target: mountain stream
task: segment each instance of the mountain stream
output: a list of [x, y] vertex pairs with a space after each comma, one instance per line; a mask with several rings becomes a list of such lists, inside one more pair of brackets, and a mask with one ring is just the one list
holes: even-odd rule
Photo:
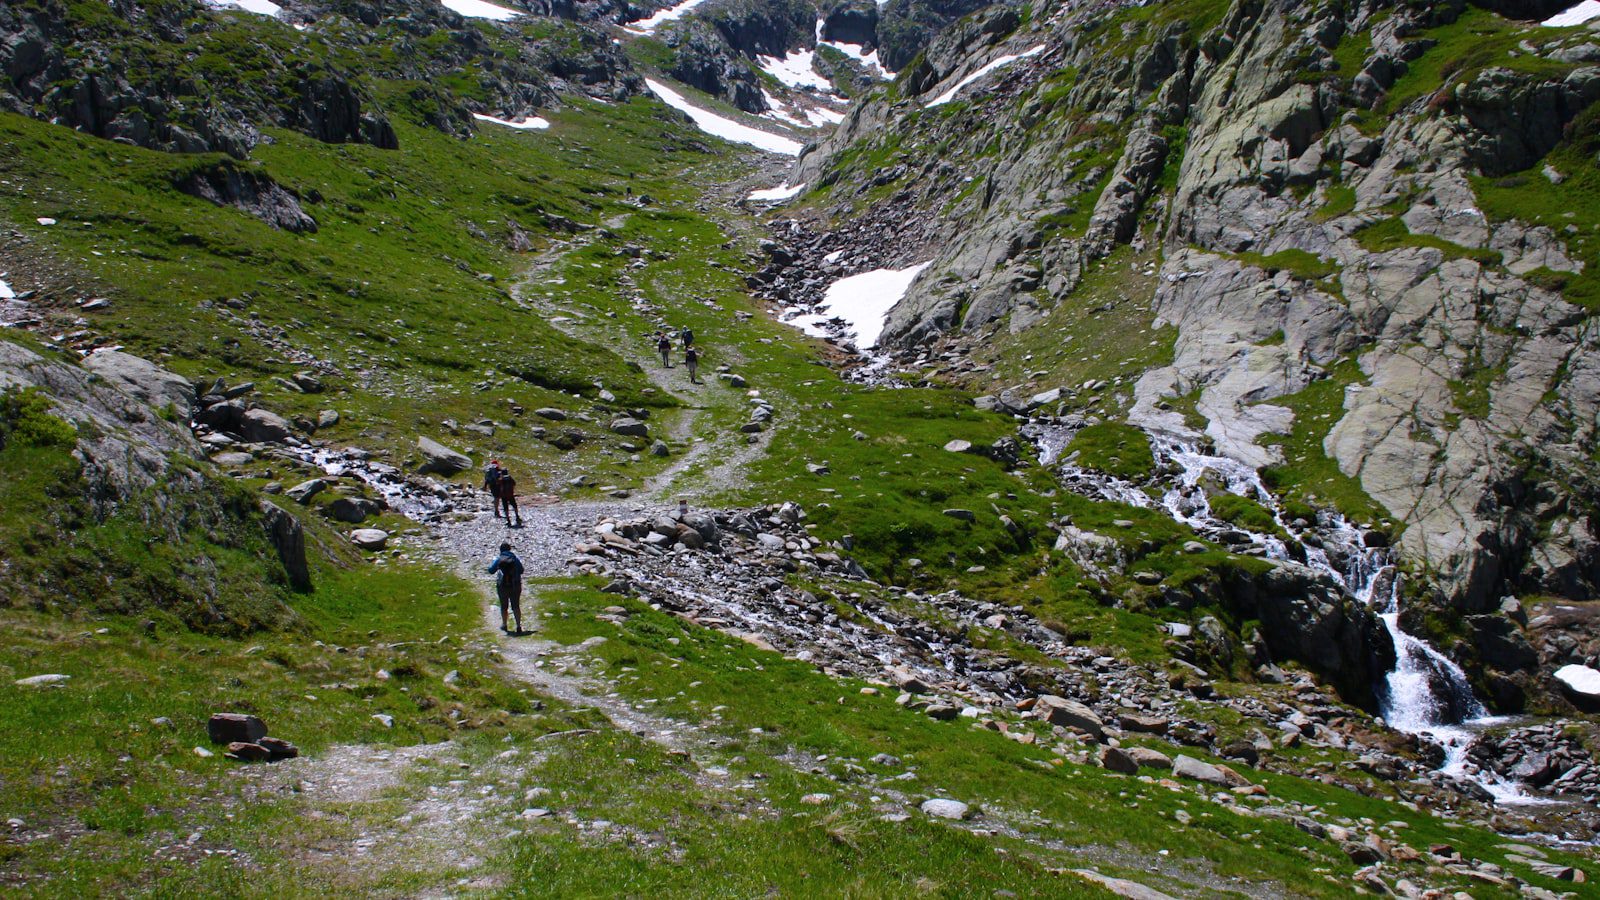
[[[1396, 650], [1397, 663], [1382, 684], [1373, 685], [1384, 721], [1390, 727], [1436, 745], [1443, 753], [1442, 775], [1478, 785], [1499, 804], [1526, 804], [1547, 802], [1525, 793], [1520, 785], [1472, 762], [1467, 753], [1481, 729], [1507, 720], [1490, 716], [1475, 696], [1466, 675], [1456, 663], [1423, 640], [1406, 632], [1400, 624], [1400, 577], [1384, 541], [1372, 541], [1344, 517], [1327, 509], [1319, 512], [1315, 524], [1288, 516], [1277, 498], [1263, 484], [1258, 471], [1236, 460], [1203, 452], [1194, 442], [1166, 434], [1150, 433], [1151, 445], [1161, 484], [1154, 490], [1059, 459], [1077, 427], [1033, 422], [1022, 432], [1037, 445], [1043, 465], [1056, 465], [1059, 480], [1067, 489], [1092, 498], [1159, 510], [1233, 552], [1274, 560], [1299, 562], [1335, 581], [1350, 595], [1374, 610], [1386, 627]], [[1254, 501], [1270, 511], [1278, 528], [1295, 541], [1224, 521], [1213, 513], [1210, 499], [1222, 490]]]

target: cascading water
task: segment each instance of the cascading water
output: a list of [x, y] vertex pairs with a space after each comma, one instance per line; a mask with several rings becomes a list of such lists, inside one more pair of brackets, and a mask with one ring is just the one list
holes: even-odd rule
[[[1472, 763], [1467, 753], [1478, 731], [1501, 720], [1490, 716], [1474, 695], [1464, 671], [1441, 652], [1401, 628], [1399, 605], [1399, 576], [1386, 548], [1369, 546], [1363, 533], [1341, 516], [1324, 510], [1312, 529], [1288, 519], [1276, 497], [1268, 491], [1254, 468], [1232, 459], [1205, 453], [1194, 444], [1173, 435], [1151, 434], [1152, 451], [1160, 467], [1176, 473], [1158, 501], [1142, 486], [1067, 463], [1059, 467], [1063, 485], [1086, 496], [1147, 508], [1161, 508], [1202, 535], [1222, 542], [1235, 550], [1277, 560], [1295, 560], [1332, 579], [1348, 593], [1377, 612], [1393, 641], [1398, 661], [1381, 686], [1376, 686], [1383, 718], [1390, 727], [1437, 744], [1445, 754], [1441, 775], [1476, 784], [1498, 803], [1544, 803], [1524, 793], [1520, 786]], [[1282, 532], [1296, 538], [1294, 547], [1276, 534], [1263, 534], [1217, 518], [1209, 500], [1216, 488], [1256, 501], [1269, 511]], [[1022, 432], [1038, 446], [1043, 464], [1055, 463], [1077, 429], [1031, 422]]]

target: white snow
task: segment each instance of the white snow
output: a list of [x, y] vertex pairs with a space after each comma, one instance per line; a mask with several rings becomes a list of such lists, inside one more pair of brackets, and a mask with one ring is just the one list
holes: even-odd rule
[[512, 19], [524, 15], [520, 11], [511, 9], [481, 0], [441, 0], [442, 5], [463, 16], [471, 18], [480, 18], [501, 21]]
[[4, 280], [0, 280], [0, 300], [5, 300], [14, 299], [16, 295], [12, 289]]
[[784, 186], [754, 191], [749, 194], [747, 199], [752, 201], [773, 202], [780, 202], [792, 198], [805, 190], [806, 184], [802, 183], [797, 185]]
[[648, 34], [667, 22], [680, 18], [706, 1], [704, 0], [685, 0], [679, 4], [659, 10], [648, 18], [629, 23], [624, 26], [628, 30], [643, 34]]
[[814, 50], [798, 50], [790, 53], [783, 58], [768, 56], [758, 56], [757, 60], [762, 70], [772, 75], [783, 84], [796, 88], [812, 88], [829, 93], [834, 89], [831, 83], [814, 69]]
[[839, 317], [847, 322], [858, 350], [876, 346], [890, 311], [903, 297], [914, 280], [930, 263], [922, 263], [902, 270], [879, 269], [840, 279], [827, 288], [818, 316], [804, 318], [801, 327], [811, 334], [817, 321]]
[[282, 11], [282, 7], [270, 0], [207, 0], [208, 5], [217, 8], [236, 8], [248, 12], [271, 17], [277, 17]]
[[543, 130], [550, 128], [550, 122], [542, 117], [536, 116], [519, 121], [508, 120], [481, 114], [474, 113], [473, 117], [478, 120], [492, 123], [519, 130]]
[[837, 124], [843, 121], [845, 117], [845, 113], [823, 107], [814, 107], [805, 111], [811, 125], [816, 126], [826, 124]]
[[646, 79], [647, 87], [666, 104], [687, 114], [701, 130], [730, 141], [747, 144], [769, 152], [791, 156], [798, 156], [802, 146], [799, 142], [742, 124], [695, 106], [687, 101], [684, 97], [665, 85], [651, 79]]
[[1569, 664], [1555, 671], [1554, 676], [1578, 693], [1595, 697], [1600, 697], [1600, 670], [1587, 666], [1575, 664]]
[[1021, 59], [1034, 56], [1042, 52], [1047, 48], [1041, 43], [1019, 54], [1007, 55], [998, 58], [985, 65], [977, 71], [967, 76], [946, 92], [927, 104], [929, 108], [949, 103], [964, 88], [991, 72]]
[[878, 51], [874, 50], [870, 53], [865, 52], [864, 45], [837, 42], [819, 41], [819, 45], [828, 46], [842, 53], [860, 63], [871, 73], [886, 79], [891, 77], [895, 74], [889, 71], [880, 63]]
[[1600, 0], [1582, 0], [1584, 1], [1542, 22], [1544, 26], [1561, 27], [1579, 25], [1587, 22], [1600, 16]]

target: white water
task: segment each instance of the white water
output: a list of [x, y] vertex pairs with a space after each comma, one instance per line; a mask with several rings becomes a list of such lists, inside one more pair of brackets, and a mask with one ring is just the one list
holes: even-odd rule
[[[1299, 556], [1278, 536], [1256, 532], [1219, 520], [1212, 512], [1208, 490], [1220, 489], [1256, 501], [1269, 510], [1280, 528], [1303, 543], [1303, 564], [1335, 580], [1348, 594], [1377, 611], [1395, 647], [1397, 665], [1376, 688], [1381, 714], [1389, 727], [1436, 744], [1444, 751], [1443, 775], [1478, 784], [1500, 804], [1530, 804], [1551, 802], [1526, 794], [1518, 784], [1472, 762], [1468, 754], [1478, 731], [1506, 720], [1491, 716], [1474, 695], [1467, 676], [1455, 662], [1400, 626], [1399, 577], [1385, 547], [1368, 547], [1361, 530], [1336, 513], [1323, 512], [1313, 529], [1303, 529], [1288, 521], [1277, 499], [1265, 488], [1256, 469], [1232, 459], [1203, 453], [1195, 445], [1168, 435], [1152, 434], [1150, 443], [1159, 467], [1177, 469], [1169, 487], [1155, 501], [1145, 487], [1065, 463], [1059, 473], [1064, 484], [1079, 493], [1143, 508], [1160, 508], [1206, 537], [1247, 535], [1248, 550], [1273, 560], [1291, 560]], [[1043, 464], [1054, 464], [1075, 432], [1052, 426], [1032, 426], [1024, 432], [1037, 443]]]

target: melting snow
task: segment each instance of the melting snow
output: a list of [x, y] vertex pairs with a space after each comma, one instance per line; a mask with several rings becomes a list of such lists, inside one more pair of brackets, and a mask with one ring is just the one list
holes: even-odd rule
[[11, 287], [4, 280], [0, 280], [0, 300], [15, 299], [15, 294]]
[[833, 317], [847, 321], [857, 347], [862, 349], [876, 346], [890, 309], [902, 299], [914, 280], [930, 263], [923, 263], [901, 270], [878, 269], [841, 279], [828, 286], [818, 314], [795, 321], [808, 333], [815, 334], [819, 323]]
[[975, 72], [967, 76], [946, 92], [927, 104], [929, 108], [949, 103], [964, 88], [976, 81], [988, 73], [1021, 59], [1034, 56], [1042, 52], [1047, 48], [1041, 43], [1019, 54], [1002, 56], [992, 61]]
[[519, 121], [515, 121], [474, 113], [473, 117], [478, 120], [492, 123], [520, 130], [541, 130], [550, 128], [550, 122], [542, 117], [536, 116]]
[[500, 21], [504, 21], [523, 15], [522, 12], [493, 4], [482, 0], [441, 0], [442, 5], [463, 16], [471, 18], [480, 18]]
[[624, 25], [628, 30], [643, 34], [648, 34], [667, 22], [678, 19], [706, 1], [704, 0], [684, 0], [684, 2], [659, 10], [648, 18]]
[[745, 125], [692, 105], [684, 97], [665, 85], [651, 79], [646, 79], [647, 87], [666, 104], [687, 114], [701, 130], [730, 141], [747, 144], [769, 152], [791, 156], [798, 156], [802, 146], [799, 142]]
[[[767, 189], [754, 191], [749, 194], [747, 199], [752, 201], [779, 202], [789, 199], [804, 191], [806, 185], [802, 183], [797, 185], [783, 186]], [[5, 296], [1, 292], [0, 297]]]
[[1577, 25], [1585, 23], [1600, 16], [1600, 0], [1582, 0], [1584, 1], [1542, 22], [1545, 26], [1561, 27]]
[[248, 12], [271, 17], [277, 17], [282, 11], [282, 7], [270, 0], [207, 0], [208, 5], [217, 8], [236, 8]]
[[828, 46], [840, 52], [861, 64], [878, 77], [886, 79], [892, 77], [894, 73], [888, 71], [880, 62], [878, 51], [874, 50], [870, 53], [865, 52], [863, 45], [834, 42], [819, 41], [819, 45]]
[[786, 57], [758, 56], [758, 62], [762, 70], [772, 75], [782, 83], [788, 86], [798, 88], [813, 88], [829, 93], [834, 89], [831, 83], [814, 69], [814, 50], [799, 50], [790, 53]]
[[1570, 664], [1557, 669], [1554, 673], [1555, 677], [1579, 693], [1594, 696], [1600, 696], [1600, 670], [1586, 666], [1575, 664]]

